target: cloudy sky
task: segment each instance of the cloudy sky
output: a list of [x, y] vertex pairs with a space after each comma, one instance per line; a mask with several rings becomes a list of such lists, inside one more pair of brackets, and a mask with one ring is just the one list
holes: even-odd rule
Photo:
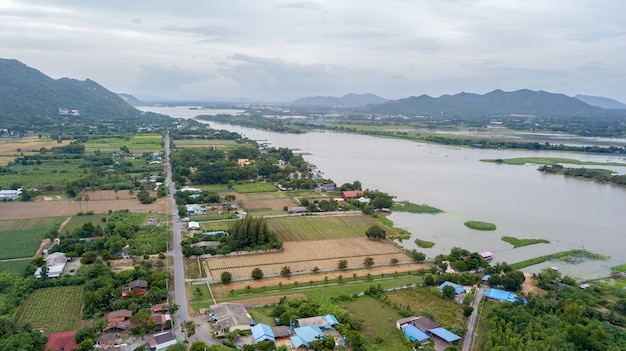
[[436, 96], [461, 92], [485, 93], [495, 89], [510, 91], [524, 88], [575, 95], [579, 93], [614, 98], [626, 103], [626, 0], [333, 0], [311, 1], [267, 0], [205, 0], [183, 1], [157, 0], [118, 0], [96, 1], [74, 0], [0, 0], [0, 57], [17, 59], [54, 78], [92, 79], [113, 91], [133, 94], [142, 99], [150, 99], [288, 101], [305, 96], [322, 95], [339, 96], [349, 93], [372, 93], [391, 99], [426, 94]]

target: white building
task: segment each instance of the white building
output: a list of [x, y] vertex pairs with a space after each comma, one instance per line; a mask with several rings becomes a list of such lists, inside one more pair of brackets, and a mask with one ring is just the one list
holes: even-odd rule
[[22, 194], [22, 190], [23, 189], [19, 188], [15, 190], [0, 190], [0, 201], [3, 200], [15, 200], [19, 198]]

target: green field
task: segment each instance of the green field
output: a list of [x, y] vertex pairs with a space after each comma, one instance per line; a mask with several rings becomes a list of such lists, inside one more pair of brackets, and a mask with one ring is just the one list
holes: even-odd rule
[[567, 263], [576, 263], [580, 262], [584, 260], [604, 260], [608, 258], [597, 254], [595, 254], [586, 250], [576, 249], [571, 250], [563, 251], [548, 255], [538, 257], [534, 258], [511, 264], [510, 267], [514, 269], [520, 269], [537, 264], [551, 260], [559, 260], [563, 261]]
[[47, 160], [39, 165], [29, 165], [15, 164], [10, 167], [11, 172], [4, 174], [0, 178], [0, 188], [7, 189], [14, 183], [20, 184], [25, 187], [31, 187], [41, 189], [52, 188], [56, 189], [61, 188], [63, 184], [78, 179], [84, 172], [78, 167], [84, 160], [68, 159], [60, 159], [58, 160]]
[[439, 213], [444, 211], [437, 208], [429, 206], [426, 204], [421, 205], [415, 204], [408, 202], [403, 202], [399, 203], [394, 203], [392, 209], [392, 210], [401, 212], [405, 212], [423, 214], [434, 214]]
[[[254, 193], [246, 194], [246, 199], [250, 201], [259, 200], [284, 199], [289, 197], [288, 193], [282, 192], [277, 192], [273, 192], [259, 193], [257, 194]], [[276, 190], [275, 186], [273, 190]]]
[[550, 243], [550, 241], [545, 239], [521, 239], [509, 236], [504, 236], [500, 239], [512, 245], [516, 248], [540, 243]]
[[26, 300], [23, 307], [18, 320], [20, 324], [30, 323], [34, 331], [42, 329], [45, 334], [72, 330], [76, 329], [81, 318], [82, 292], [83, 290], [82, 286], [69, 286], [65, 287], [54, 287], [35, 290]]
[[496, 225], [492, 223], [479, 221], [467, 221], [463, 224], [467, 227], [471, 229], [477, 230], [490, 231], [496, 230]]
[[513, 165], [536, 164], [545, 165], [566, 164], [589, 165], [616, 166], [626, 167], [626, 163], [606, 162], [598, 162], [580, 161], [575, 159], [563, 158], [552, 158], [530, 157], [525, 158], [496, 159], [485, 159], [480, 161], [506, 164]]
[[278, 189], [271, 183], [263, 182], [255, 182], [253, 183], [249, 183], [237, 184], [233, 185], [234, 190], [241, 194], [248, 193], [274, 192]]
[[77, 229], [82, 227], [85, 223], [91, 223], [95, 226], [99, 226], [104, 227], [106, 223], [102, 221], [102, 217], [106, 219], [106, 215], [100, 214], [95, 214], [93, 215], [88, 215], [72, 216], [70, 220], [63, 229], [63, 233], [69, 232], [70, 233]]
[[271, 218], [267, 220], [269, 229], [276, 232], [282, 241], [315, 240], [343, 238], [364, 236], [368, 228], [378, 224], [373, 218], [363, 215], [356, 215], [352, 216], [307, 216], [295, 217]]
[[[390, 307], [384, 303], [370, 296], [364, 296], [352, 301], [342, 302], [341, 306], [349, 312], [354, 318], [364, 321], [364, 328], [363, 332], [366, 342], [366, 346], [368, 350], [393, 351], [408, 350], [412, 350], [409, 340], [396, 327], [396, 321], [403, 318], [398, 312], [398, 310]], [[375, 340], [383, 341], [376, 344]]]
[[395, 291], [387, 295], [389, 300], [394, 306], [403, 307], [410, 310], [419, 315], [424, 311], [429, 312], [434, 317], [434, 321], [447, 328], [460, 328], [462, 329], [466, 327], [466, 319], [462, 314], [463, 309], [462, 305], [456, 303], [452, 300], [445, 300], [433, 292], [436, 288], [427, 288], [420, 287], [416, 288]]
[[0, 246], [0, 259], [31, 257], [35, 254], [47, 230], [52, 226], [62, 222], [63, 217], [48, 217], [43, 218], [12, 220], [0, 221], [0, 242], [3, 242]]
[[24, 259], [22, 260], [0, 261], [0, 273], [6, 271], [16, 273], [20, 275], [24, 273], [25, 269], [28, 265], [30, 260], [28, 259]]
[[120, 137], [114, 137], [96, 138], [88, 140], [85, 144], [85, 152], [94, 152], [97, 150], [104, 152], [108, 152], [119, 151], [122, 146], [127, 146], [131, 153], [154, 152], [158, 152], [163, 150], [163, 146], [161, 146], [162, 136], [158, 134], [144, 134], [140, 135], [136, 135], [131, 137], [118, 136]]

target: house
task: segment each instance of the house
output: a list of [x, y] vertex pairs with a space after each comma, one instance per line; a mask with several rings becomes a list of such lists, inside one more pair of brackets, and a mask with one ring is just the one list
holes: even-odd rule
[[201, 192], [201, 189], [197, 188], [189, 187], [190, 186], [185, 186], [179, 190], [182, 192], [183, 192], [187, 191], [191, 193], [197, 193]]
[[418, 341], [422, 343], [426, 342], [430, 337], [428, 335], [411, 324], [405, 324], [405, 325], [401, 327], [401, 329], [407, 338], [412, 341]]
[[207, 209], [201, 206], [194, 204], [186, 204], [185, 207], [185, 209], [188, 214], [189, 215], [193, 215], [201, 213], [206, 213], [207, 211]]
[[[46, 261], [47, 275], [48, 278], [57, 278], [61, 276], [69, 259], [64, 253], [60, 252], [56, 252], [46, 256], [45, 261]], [[35, 277], [39, 279], [42, 275], [42, 267], [39, 267], [35, 272]]]
[[445, 282], [438, 286], [439, 291], [441, 291], [442, 292], [444, 287], [447, 286], [451, 286], [453, 287], [455, 291], [455, 295], [458, 295], [465, 292], [465, 288], [463, 286], [447, 281], [445, 281]]
[[452, 344], [460, 340], [462, 338], [461, 337], [453, 333], [442, 327], [431, 329], [428, 331], [433, 335], [441, 339], [447, 343]]
[[22, 194], [22, 190], [23, 189], [19, 188], [15, 190], [0, 190], [0, 201], [3, 200], [17, 200]]
[[350, 191], [342, 191], [341, 194], [341, 198], [345, 200], [346, 199], [352, 199], [357, 198], [363, 195], [363, 192], [359, 190], [352, 190]]
[[143, 280], [135, 280], [130, 283], [122, 289], [122, 296], [124, 297], [132, 294], [133, 295], [142, 295], [146, 293], [148, 285], [147, 281]]
[[325, 316], [319, 316], [304, 318], [297, 319], [297, 323], [300, 327], [315, 326], [320, 328], [329, 329], [335, 325], [339, 324], [338, 320], [333, 315], [329, 314]]
[[44, 349], [47, 351], [49, 350], [58, 351], [74, 351], [78, 349], [78, 346], [74, 340], [76, 335], [77, 330], [72, 330], [74, 331], [69, 331], [49, 334], [47, 342]]
[[114, 331], [118, 330], [123, 331], [127, 330], [133, 326], [129, 319], [132, 317], [132, 310], [118, 310], [106, 313], [105, 313], [103, 317], [107, 322], [107, 326], [102, 330], [103, 332]]
[[288, 211], [292, 213], [299, 214], [306, 213], [307, 210], [306, 207], [300, 206], [295, 206], [297, 207], [292, 207], [288, 208]]
[[115, 346], [121, 343], [121, 339], [118, 334], [112, 333], [108, 333], [110, 334], [102, 334], [96, 337], [95, 340], [97, 346], [98, 344], [98, 349], [103, 350], [109, 350]]
[[157, 351], [164, 350], [168, 347], [177, 343], [175, 335], [170, 331], [158, 333], [148, 339], [148, 345], [152, 351]]
[[518, 296], [509, 292], [502, 290], [491, 288], [490, 289], [486, 289], [483, 293], [484, 297], [492, 300], [501, 301], [517, 302], [519, 300]]
[[238, 207], [238, 203], [233, 201], [225, 201], [221, 203], [221, 206], [224, 208], [233, 208], [233, 209]]
[[358, 198], [357, 201], [362, 204], [367, 204], [371, 202], [371, 199], [362, 196]]
[[409, 323], [413, 325], [419, 329], [425, 332], [427, 332], [431, 329], [433, 329], [441, 327], [440, 325], [429, 319], [425, 317], [421, 316], [419, 316]]
[[272, 328], [265, 324], [261, 323], [256, 325], [251, 329], [254, 340], [254, 344], [261, 342], [266, 340], [275, 341], [275, 337]]
[[187, 224], [187, 228], [191, 230], [199, 230], [200, 228], [200, 223], [195, 221], [189, 221]]
[[164, 327], [167, 323], [167, 321], [171, 320], [171, 316], [168, 314], [167, 314], [156, 313], [151, 315], [152, 318], [155, 323], [155, 325], [162, 327]]
[[210, 307], [211, 315], [211, 319], [215, 320], [220, 331], [224, 333], [237, 329], [242, 330], [251, 330], [252, 326], [256, 324], [247, 311], [244, 305], [234, 303], [220, 303]]
[[483, 258], [487, 260], [492, 260], [493, 258], [493, 253], [489, 251], [484, 251], [486, 252], [482, 252], [478, 254]]
[[330, 191], [334, 191], [336, 187], [336, 184], [334, 183], [327, 183], [329, 184], [325, 184], [321, 185], [321, 188], [325, 191], [329, 192]]
[[320, 339], [325, 339], [326, 337], [319, 327], [315, 326], [308, 326], [304, 327], [293, 328], [296, 336], [289, 337], [296, 348], [298, 348], [304, 345], [308, 348], [310, 342]]

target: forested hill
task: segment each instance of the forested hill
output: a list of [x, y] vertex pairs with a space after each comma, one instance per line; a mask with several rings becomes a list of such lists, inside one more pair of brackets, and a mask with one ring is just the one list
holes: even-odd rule
[[[89, 79], [82, 81], [68, 78], [52, 79], [39, 71], [13, 59], [0, 59], [0, 128], [25, 128], [59, 123], [65, 120], [90, 122], [95, 121], [127, 119], [141, 113], [118, 96], [97, 83]], [[60, 113], [60, 109], [66, 109]]]
[[369, 108], [370, 112], [379, 113], [402, 114], [410, 116], [422, 115], [427, 116], [482, 117], [488, 117], [508, 115], [556, 116], [601, 117], [610, 116], [617, 117], [621, 116], [626, 117], [626, 111], [608, 110], [595, 106], [590, 105], [578, 99], [561, 94], [528, 90], [524, 89], [512, 92], [505, 92], [501, 90], [495, 90], [483, 95], [468, 93], [461, 93], [454, 95], [446, 95], [436, 98], [425, 95], [390, 101]]

